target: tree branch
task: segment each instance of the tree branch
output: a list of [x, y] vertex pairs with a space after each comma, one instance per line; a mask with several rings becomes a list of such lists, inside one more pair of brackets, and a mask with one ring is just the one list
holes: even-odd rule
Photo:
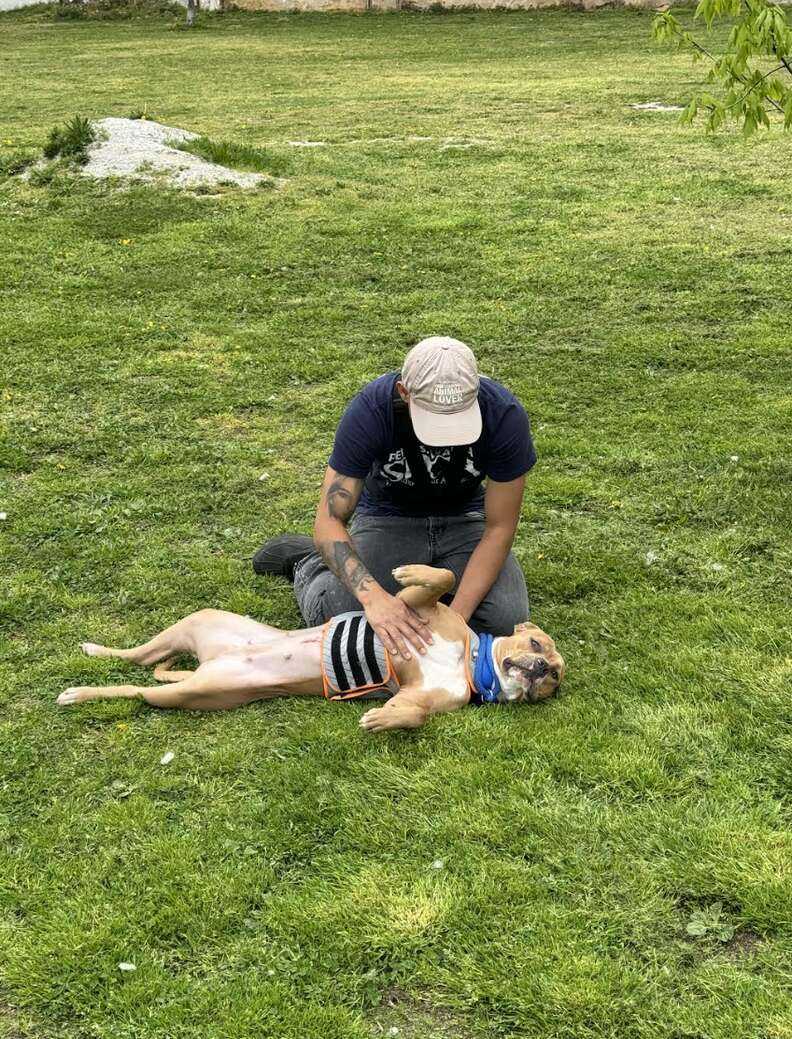
[[[714, 64], [718, 61], [714, 56], [696, 41], [692, 37], [688, 36], [687, 42], [693, 47], [711, 60]], [[766, 98], [778, 112], [784, 114], [784, 108], [772, 98]], [[733, 73], [736, 79], [745, 86], [748, 86], [745, 77]], [[792, 69], [785, 59], [779, 56], [779, 59], [792, 75]], [[757, 83], [746, 91], [743, 98], [749, 94], [759, 84]], [[780, 69], [777, 68], [767, 75], [771, 75]], [[712, 106], [702, 106], [709, 109]], [[766, 75], [763, 79], [768, 77]]]
[[[732, 103], [732, 105], [727, 106], [727, 110], [734, 107], [739, 104], [765, 80], [780, 70], [784, 67], [783, 62], [782, 64], [771, 70], [763, 76], [755, 83], [748, 88], [741, 97]], [[767, 98], [768, 102], [774, 99]]]

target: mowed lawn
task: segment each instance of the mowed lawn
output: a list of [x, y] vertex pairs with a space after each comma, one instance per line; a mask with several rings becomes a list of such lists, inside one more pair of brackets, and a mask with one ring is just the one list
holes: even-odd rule
[[[204, 196], [140, 187], [124, 191], [61, 179], [38, 189], [11, 178], [0, 184], [1, 493], [0, 794], [0, 1035], [5, 1039], [357, 1039], [495, 1039], [789, 1039], [792, 1035], [792, 838], [790, 834], [790, 649], [792, 141], [776, 131], [751, 141], [679, 128], [674, 115], [634, 111], [634, 101], [685, 102], [700, 74], [685, 58], [652, 47], [649, 15], [604, 11], [381, 17], [226, 15], [189, 34], [170, 31], [168, 20], [59, 25], [36, 13], [0, 16], [0, 155], [42, 145], [50, 125], [78, 113], [97, 118], [144, 109], [162, 122], [268, 150], [279, 188]], [[152, 680], [145, 670], [81, 656], [82, 639], [131, 645], [191, 611], [211, 604], [287, 627], [300, 624], [288, 585], [254, 578], [248, 559], [264, 538], [285, 530], [307, 531], [335, 425], [346, 401], [364, 381], [398, 365], [408, 345], [433, 332], [456, 335], [474, 346], [483, 370], [517, 391], [531, 415], [540, 462], [530, 476], [516, 550], [526, 572], [535, 620], [555, 636], [569, 666], [563, 697], [538, 708], [466, 710], [414, 733], [366, 739], [356, 727], [362, 705], [282, 701], [217, 715], [160, 713], [128, 700], [57, 709], [54, 698], [67, 685]], [[687, 934], [696, 913], [713, 923], [719, 902], [725, 933]]]

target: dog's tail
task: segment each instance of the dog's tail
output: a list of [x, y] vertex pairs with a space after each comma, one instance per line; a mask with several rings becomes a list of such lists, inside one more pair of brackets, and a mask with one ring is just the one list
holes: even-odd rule
[[192, 676], [194, 672], [185, 670], [177, 671], [170, 670], [176, 658], [172, 657], [157, 665], [153, 673], [155, 679], [160, 682], [180, 682]]

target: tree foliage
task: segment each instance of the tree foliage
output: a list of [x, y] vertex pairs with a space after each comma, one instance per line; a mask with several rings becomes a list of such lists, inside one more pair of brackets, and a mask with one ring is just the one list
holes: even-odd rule
[[761, 127], [770, 128], [774, 115], [782, 121], [785, 129], [792, 127], [792, 28], [782, 7], [767, 0], [700, 0], [694, 15], [694, 22], [703, 21], [709, 31], [715, 22], [725, 19], [734, 19], [725, 48], [720, 54], [711, 53], [669, 10], [658, 14], [653, 23], [653, 35], [659, 42], [670, 43], [692, 53], [694, 60], [708, 60], [712, 63], [706, 81], [713, 89], [698, 92], [686, 107], [681, 118], [684, 123], [692, 123], [700, 111], [707, 112], [707, 130], [714, 131], [731, 118], [741, 124], [745, 134], [749, 135]]

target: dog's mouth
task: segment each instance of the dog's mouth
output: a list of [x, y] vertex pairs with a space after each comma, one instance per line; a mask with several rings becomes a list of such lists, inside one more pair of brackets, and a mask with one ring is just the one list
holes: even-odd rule
[[517, 681], [523, 690], [523, 699], [535, 704], [540, 698], [537, 691], [536, 686], [551, 671], [547, 662], [543, 657], [538, 657], [528, 664], [507, 656], [503, 662], [504, 674]]

